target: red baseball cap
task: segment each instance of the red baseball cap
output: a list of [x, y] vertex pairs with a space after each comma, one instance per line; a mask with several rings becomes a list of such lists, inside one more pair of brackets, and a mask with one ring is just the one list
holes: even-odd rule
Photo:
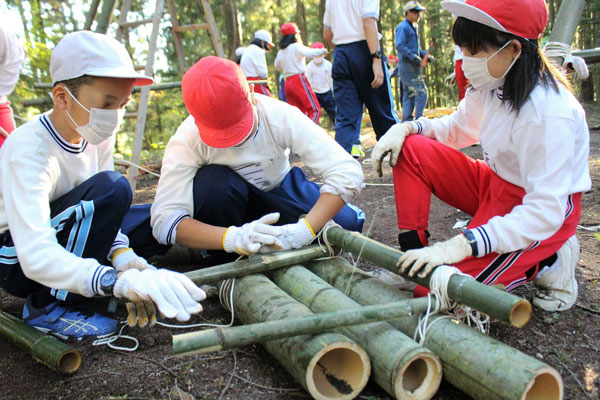
[[465, 2], [458, 0], [446, 0], [441, 3], [442, 7], [459, 17], [465, 18], [493, 28], [497, 30], [513, 34], [523, 38], [537, 40], [542, 34], [547, 24], [548, 18], [548, 9], [545, 0], [468, 0]]
[[240, 67], [231, 60], [213, 56], [208, 56], [201, 59], [186, 72], [182, 79], [182, 95], [184, 103], [189, 113], [193, 116], [203, 142], [211, 147], [222, 148], [234, 146], [246, 138], [253, 128], [254, 113], [247, 81]]
[[281, 27], [281, 34], [284, 35], [289, 35], [299, 33], [299, 31], [298, 27], [295, 23], [289, 22], [288, 23], [284, 23]]
[[309, 47], [317, 49], [324, 48], [325, 48], [324, 44], [321, 42], [315, 42]]

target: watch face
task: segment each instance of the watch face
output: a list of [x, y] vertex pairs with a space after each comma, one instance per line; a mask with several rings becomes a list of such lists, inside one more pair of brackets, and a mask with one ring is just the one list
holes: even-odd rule
[[101, 289], [105, 292], [112, 292], [113, 287], [116, 282], [117, 276], [117, 272], [114, 270], [109, 270], [104, 273], [100, 278], [100, 285]]

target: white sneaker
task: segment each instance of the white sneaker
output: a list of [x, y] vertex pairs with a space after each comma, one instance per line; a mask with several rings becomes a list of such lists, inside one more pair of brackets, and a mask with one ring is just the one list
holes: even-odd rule
[[566, 243], [561, 247], [557, 253], [557, 261], [547, 269], [542, 271], [533, 281], [536, 288], [536, 292], [533, 301], [534, 305], [547, 311], [565, 311], [571, 308], [574, 304], [577, 298], [578, 292], [578, 285], [574, 275], [579, 258], [580, 250], [578, 238], [574, 235], [568, 239]]

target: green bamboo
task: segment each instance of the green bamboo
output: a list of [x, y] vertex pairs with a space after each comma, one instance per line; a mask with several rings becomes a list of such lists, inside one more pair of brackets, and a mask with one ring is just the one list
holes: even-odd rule
[[[330, 332], [311, 335], [305, 335], [284, 339], [270, 341], [263, 343], [268, 352], [273, 355], [294, 378], [301, 385], [316, 399], [349, 399], [357, 397], [368, 381], [370, 373], [370, 365], [367, 353], [358, 345], [339, 333]], [[235, 315], [246, 324], [312, 315], [311, 311], [305, 306], [296, 301], [280, 289], [264, 275], [258, 274], [235, 279], [233, 298]]]
[[[471, 277], [454, 275], [450, 279], [448, 285], [448, 296], [453, 300], [473, 308], [490, 316], [519, 328], [524, 326], [529, 320], [531, 316], [531, 304], [526, 300], [519, 297], [482, 284]], [[338, 227], [332, 227], [324, 231], [329, 243], [336, 245], [356, 255], [366, 259], [394, 273], [399, 273], [398, 262], [403, 253], [400, 251], [366, 237], [356, 232], [351, 232]], [[410, 277], [405, 273], [404, 277], [427, 288], [432, 274], [424, 278], [420, 278], [416, 276]]]
[[185, 273], [185, 275], [198, 285], [217, 282], [228, 279], [264, 272], [283, 267], [312, 260], [327, 255], [323, 249], [318, 245], [313, 245], [301, 249], [265, 254], [257, 254], [252, 256], [247, 259], [196, 270]]
[[[563, 387], [562, 379], [556, 370], [542, 362], [454, 320], [440, 314], [430, 315], [430, 327], [423, 344], [442, 359], [444, 376], [447, 381], [475, 399], [489, 400], [502, 399], [562, 399]], [[346, 261], [339, 258], [309, 263], [308, 268], [317, 275], [340, 290], [344, 290], [353, 299], [363, 305], [383, 304], [402, 300], [412, 296], [358, 270]], [[411, 337], [415, 334], [418, 316], [390, 321], [390, 324]]]
[[[339, 328], [338, 331], [349, 337], [365, 348], [371, 359], [374, 379], [386, 392], [398, 399], [430, 399], [438, 389], [441, 379], [441, 365], [438, 357], [406, 336], [385, 322], [376, 322], [363, 325]], [[302, 303], [308, 306], [315, 312], [329, 312], [360, 308], [359, 304], [325, 282], [302, 266], [294, 266], [274, 271], [270, 274], [274, 282], [286, 292]]]
[[0, 335], [22, 350], [33, 356], [35, 360], [60, 373], [71, 374], [78, 370], [82, 361], [82, 355], [76, 350], [59, 341], [54, 337], [45, 334], [28, 325], [10, 314], [0, 311]]
[[225, 328], [217, 328], [181, 334], [173, 336], [173, 351], [175, 355], [193, 352], [201, 353], [226, 349], [306, 334], [313, 334], [343, 327], [396, 319], [422, 313], [428, 309], [428, 302], [426, 298], [419, 298], [380, 305], [362, 307], [356, 309], [322, 313], [300, 317]]

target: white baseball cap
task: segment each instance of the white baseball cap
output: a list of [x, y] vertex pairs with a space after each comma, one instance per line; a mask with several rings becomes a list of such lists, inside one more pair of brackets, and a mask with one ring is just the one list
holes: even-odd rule
[[76, 78], [86, 75], [100, 77], [123, 78], [135, 79], [135, 86], [142, 86], [154, 83], [152, 78], [136, 72], [131, 59], [123, 44], [106, 35], [87, 31], [80, 31], [66, 34], [59, 42], [51, 53], [50, 64], [50, 73], [53, 84], [57, 82]]
[[255, 39], [259, 39], [264, 41], [272, 47], [275, 45], [272, 42], [272, 37], [270, 33], [266, 30], [259, 30], [255, 32], [254, 37]]

